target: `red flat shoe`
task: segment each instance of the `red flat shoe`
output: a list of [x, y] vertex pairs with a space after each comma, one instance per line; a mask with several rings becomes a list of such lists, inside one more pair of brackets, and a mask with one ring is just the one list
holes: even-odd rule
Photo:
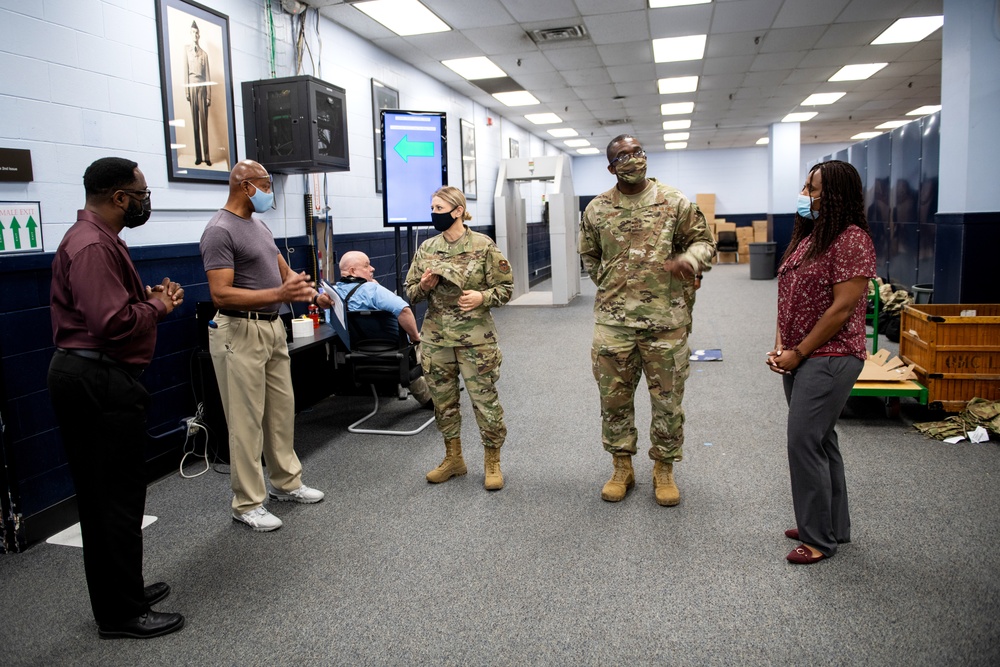
[[788, 538], [794, 540], [799, 540], [799, 532], [797, 528], [791, 528], [793, 529], [788, 529], [784, 531], [784, 535]]
[[787, 555], [786, 559], [793, 564], [812, 564], [818, 562], [826, 557], [823, 553], [818, 556], [813, 556], [810, 550], [803, 545], [801, 545]]

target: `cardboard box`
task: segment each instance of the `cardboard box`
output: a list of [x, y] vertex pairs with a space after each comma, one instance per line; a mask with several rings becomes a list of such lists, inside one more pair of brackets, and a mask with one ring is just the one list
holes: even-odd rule
[[707, 221], [711, 223], [715, 220], [716, 199], [714, 194], [696, 194], [696, 203], [698, 207], [702, 212]]
[[716, 233], [723, 231], [736, 231], [736, 227], [735, 223], [731, 223], [722, 218], [715, 218], [715, 229]]
[[767, 242], [767, 220], [756, 220], [752, 221], [753, 237], [753, 242]]
[[754, 242], [754, 231], [752, 227], [737, 227], [736, 230], [738, 243], [742, 246], [749, 243]]

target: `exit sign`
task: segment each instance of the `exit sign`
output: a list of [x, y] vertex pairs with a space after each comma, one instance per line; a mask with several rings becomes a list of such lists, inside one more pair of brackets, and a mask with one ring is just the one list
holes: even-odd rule
[[0, 255], [29, 252], [43, 252], [41, 227], [40, 202], [0, 202]]

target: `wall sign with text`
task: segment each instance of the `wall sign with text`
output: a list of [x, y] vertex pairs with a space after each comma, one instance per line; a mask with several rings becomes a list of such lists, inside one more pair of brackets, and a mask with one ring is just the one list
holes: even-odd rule
[[40, 202], [0, 202], [0, 254], [8, 254], [30, 252], [43, 252], [42, 232], [41, 227]]

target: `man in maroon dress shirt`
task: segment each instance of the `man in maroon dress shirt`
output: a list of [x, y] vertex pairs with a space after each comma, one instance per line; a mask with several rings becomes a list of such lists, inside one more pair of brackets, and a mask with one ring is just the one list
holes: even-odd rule
[[166, 278], [153, 288], [144, 287], [119, 232], [144, 224], [150, 216], [150, 194], [143, 174], [132, 160], [110, 157], [97, 160], [84, 173], [86, 205], [57, 248], [52, 266], [51, 313], [55, 351], [48, 373], [48, 386], [76, 491], [83, 542], [84, 567], [93, 611], [102, 638], [130, 637], [145, 638], [166, 634], [183, 628], [184, 618], [180, 614], [155, 612], [149, 608], [169, 595], [169, 586], [162, 582], [144, 586], [142, 567], [143, 550], [141, 528], [146, 492], [145, 464], [146, 416], [150, 396], [138, 379], [153, 357], [158, 323], [183, 301], [183, 288]]

